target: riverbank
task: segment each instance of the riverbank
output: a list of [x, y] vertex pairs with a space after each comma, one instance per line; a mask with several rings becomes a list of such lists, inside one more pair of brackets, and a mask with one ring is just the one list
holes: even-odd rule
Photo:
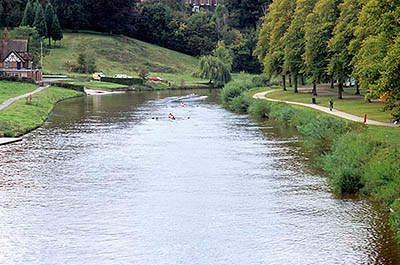
[[261, 118], [276, 119], [281, 125], [295, 127], [305, 138], [305, 147], [313, 153], [316, 166], [323, 169], [328, 173], [333, 191], [339, 194], [356, 194], [369, 197], [380, 202], [391, 215], [391, 224], [400, 242], [400, 163], [400, 132], [399, 128], [376, 126], [368, 125], [345, 120], [317, 110], [308, 108], [308, 106], [296, 106], [281, 102], [274, 102], [261, 99], [255, 99], [251, 97], [262, 89], [258, 88], [245, 94], [243, 85], [232, 83], [225, 86], [221, 93], [223, 102], [226, 107], [237, 112], [248, 113], [257, 119]]
[[21, 136], [41, 126], [46, 120], [56, 104], [60, 101], [79, 96], [83, 96], [84, 93], [68, 89], [56, 87], [48, 87], [34, 95], [38, 97], [38, 104], [26, 104], [26, 99], [24, 98], [17, 100], [0, 112], [0, 135], [8, 137], [16, 137]]

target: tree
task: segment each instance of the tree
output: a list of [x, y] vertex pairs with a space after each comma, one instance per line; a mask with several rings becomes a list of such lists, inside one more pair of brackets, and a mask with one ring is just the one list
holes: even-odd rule
[[232, 70], [234, 72], [246, 71], [247, 72], [258, 74], [262, 72], [262, 67], [258, 60], [256, 56], [253, 56], [253, 53], [256, 47], [257, 43], [257, 39], [258, 31], [251, 30], [244, 33], [243, 38], [238, 41], [240, 42], [235, 42], [229, 47], [233, 55]]
[[26, 0], [1, 0], [0, 3], [0, 26], [3, 27], [18, 27], [21, 23], [23, 17], [24, 11], [24, 9], [26, 5]]
[[283, 68], [284, 50], [285, 43], [284, 42], [284, 35], [288, 28], [294, 12], [296, 3], [291, 0], [279, 0], [274, 2], [270, 5], [269, 12], [265, 17], [263, 28], [260, 33], [258, 46], [266, 45], [266, 49], [262, 47], [256, 49], [255, 53], [258, 57], [260, 61], [264, 66], [264, 70], [268, 78], [270, 78], [274, 75], [280, 74], [282, 77], [282, 87], [285, 92], [286, 88], [286, 73]]
[[47, 33], [46, 37], [48, 38], [49, 42], [49, 47], [51, 44], [51, 39], [53, 35], [53, 32], [52, 32], [55, 15], [54, 9], [51, 3], [49, 2], [48, 2], [45, 8], [45, 17], [46, 21]]
[[54, 14], [53, 23], [52, 22], [51, 33], [51, 37], [54, 41], [54, 47], [56, 47], [56, 42], [61, 40], [63, 39], [63, 35], [62, 31], [58, 18], [56, 14]]
[[28, 1], [25, 8], [24, 13], [23, 20], [22, 18], [21, 26], [29, 26], [31, 27], [33, 25], [34, 19], [35, 14], [33, 12], [33, 8], [32, 4], [30, 0], [28, 0]]
[[222, 41], [218, 41], [217, 46], [213, 52], [213, 55], [221, 61], [226, 65], [228, 69], [231, 69], [232, 63], [232, 57], [230, 53], [229, 49], [227, 49], [224, 42]]
[[312, 13], [307, 16], [305, 27], [305, 38], [306, 42], [305, 47], [305, 52], [304, 56], [306, 73], [312, 78], [313, 86], [313, 95], [317, 95], [316, 84], [325, 81], [329, 78], [326, 71], [328, 63], [328, 59], [330, 58], [330, 53], [327, 46], [330, 39], [331, 39], [334, 26], [339, 15], [339, 11], [338, 7], [341, 1], [339, 0], [320, 0], [315, 6]]
[[[353, 70], [351, 62], [353, 58], [352, 54], [349, 51], [350, 42], [354, 39], [354, 31], [357, 24], [361, 8], [362, 10], [362, 4], [360, 0], [343, 0], [345, 1], [339, 5], [340, 13], [338, 21], [333, 31], [333, 36], [328, 44], [328, 48], [332, 56], [329, 61], [328, 68], [328, 74], [332, 76], [338, 81], [338, 99], [342, 99], [343, 85], [345, 79], [350, 77]], [[359, 94], [359, 91], [355, 94]]]
[[230, 71], [226, 65], [220, 60], [213, 56], [209, 55], [207, 56], [203, 56], [200, 61], [200, 71], [199, 75], [201, 78], [208, 79], [212, 82], [217, 86], [219, 86], [229, 82], [231, 80], [231, 76]]
[[317, 0], [296, 0], [296, 8], [294, 12], [293, 18], [291, 23], [283, 38], [284, 48], [284, 62], [283, 67], [284, 71], [292, 74], [294, 83], [294, 93], [298, 93], [298, 78], [299, 74], [304, 74], [305, 69], [304, 60], [302, 56], [305, 51], [305, 30], [304, 25], [307, 17], [313, 9]]
[[92, 54], [80, 53], [78, 56], [77, 61], [77, 65], [75, 70], [80, 73], [85, 73], [87, 74], [92, 73], [96, 71], [96, 62], [95, 58]]
[[44, 37], [47, 37], [48, 28], [47, 30], [46, 20], [43, 8], [41, 4], [37, 0], [34, 5], [36, 5], [35, 10], [35, 16], [33, 26], [34, 27], [36, 28], [40, 36], [46, 38]]

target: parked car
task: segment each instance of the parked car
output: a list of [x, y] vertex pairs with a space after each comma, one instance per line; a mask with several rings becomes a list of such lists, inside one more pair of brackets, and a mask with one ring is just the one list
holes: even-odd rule
[[355, 79], [353, 78], [349, 78], [345, 80], [345, 82], [344, 86], [347, 87], [353, 86], [357, 85], [355, 83]]
[[112, 77], [114, 78], [132, 78], [132, 76], [129, 76], [125, 74], [117, 74]]
[[159, 77], [153, 77], [151, 78], [150, 79], [150, 80], [158, 82], [159, 81], [165, 81]]
[[105, 75], [101, 72], [95, 72], [94, 75], [98, 75], [100, 77], [105, 77]]

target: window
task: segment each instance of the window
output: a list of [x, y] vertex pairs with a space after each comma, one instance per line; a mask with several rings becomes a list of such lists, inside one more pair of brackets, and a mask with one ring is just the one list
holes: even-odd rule
[[210, 0], [207, 0], [207, 5], [210, 5]]
[[9, 68], [9, 62], [5, 62], [5, 68]]
[[201, 0], [201, 4], [204, 5], [204, 0]]
[[27, 73], [25, 72], [26, 73], [22, 73], [21, 76], [23, 77], [27, 77]]

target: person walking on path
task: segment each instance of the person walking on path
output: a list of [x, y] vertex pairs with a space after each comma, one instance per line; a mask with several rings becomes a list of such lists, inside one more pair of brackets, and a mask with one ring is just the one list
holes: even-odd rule
[[334, 100], [330, 99], [329, 103], [330, 109], [331, 112], [333, 109], [333, 101]]

